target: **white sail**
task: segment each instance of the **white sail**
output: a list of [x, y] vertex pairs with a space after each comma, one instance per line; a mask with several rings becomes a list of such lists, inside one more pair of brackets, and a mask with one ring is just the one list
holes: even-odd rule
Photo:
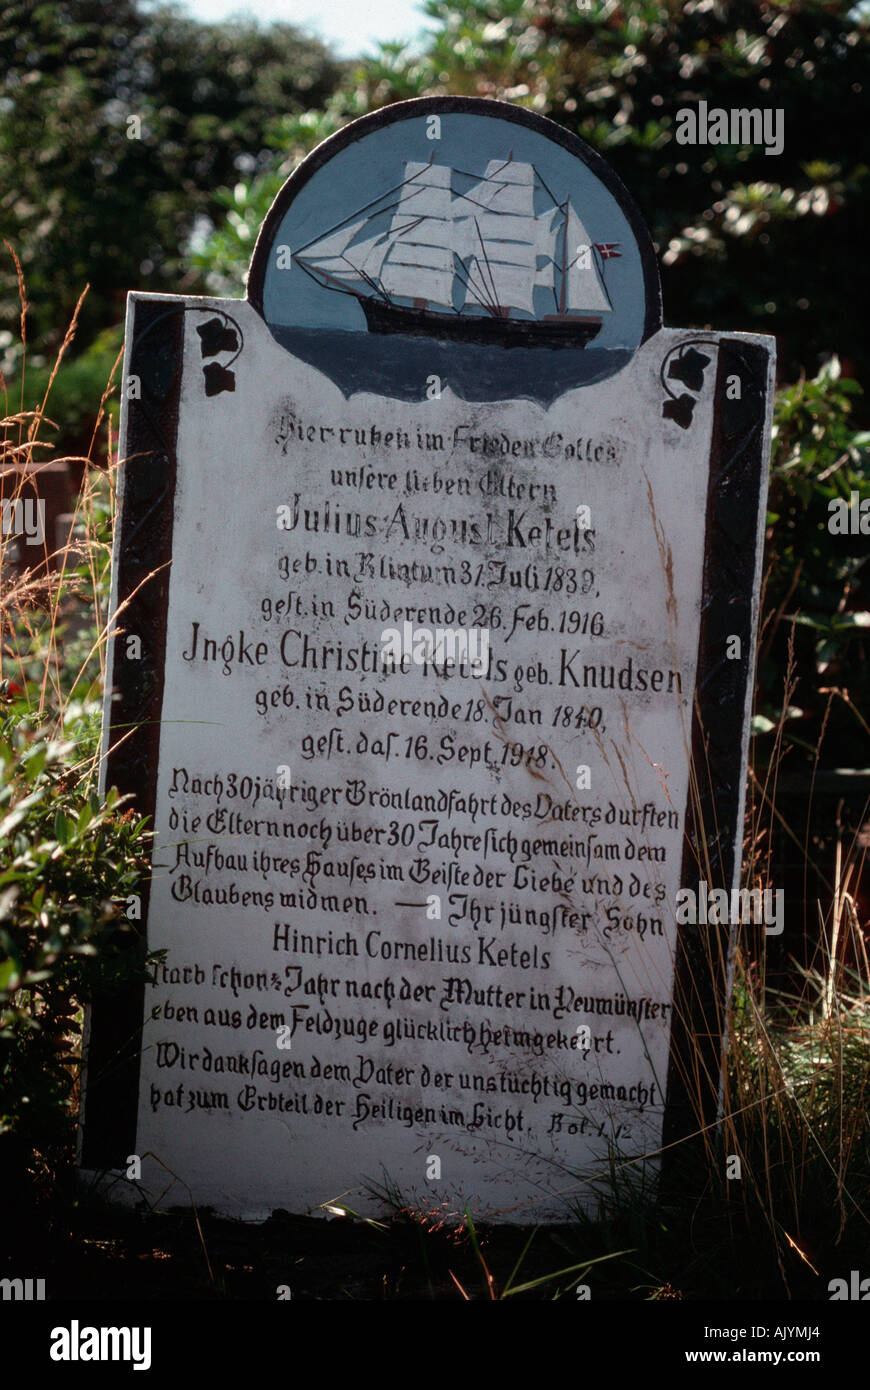
[[453, 309], [452, 301], [454, 278], [452, 265], [429, 266], [414, 262], [405, 262], [396, 259], [396, 248], [394, 247], [381, 272], [381, 286], [391, 298], [395, 296], [424, 301], [429, 305], [444, 309]]
[[457, 271], [457, 277], [464, 290], [464, 306], [481, 306], [491, 309], [495, 309], [495, 297], [494, 286], [487, 267], [469, 250], [461, 259], [461, 267]]
[[518, 266], [507, 262], [495, 261], [490, 253], [486, 261], [475, 259], [473, 269], [475, 273], [470, 278], [466, 301], [477, 302], [491, 309], [507, 310], [514, 309], [534, 314], [533, 294], [535, 279], [535, 266]]
[[397, 206], [392, 218], [391, 234], [401, 234], [411, 224], [419, 218], [433, 218], [449, 222], [452, 218], [451, 166], [409, 161], [405, 165], [405, 179], [399, 190]]
[[428, 164], [408, 161], [405, 167], [405, 178], [391, 222], [388, 251], [380, 271], [381, 284], [388, 295], [426, 302], [440, 308], [452, 309], [454, 276], [453, 257], [451, 167], [446, 165]]
[[531, 164], [508, 160], [490, 160], [487, 165], [483, 179], [464, 194], [462, 200], [463, 206], [461, 210], [464, 215], [474, 215], [485, 210], [507, 217], [516, 217], [532, 221], [534, 217], [534, 187], [535, 171]]
[[471, 246], [466, 263], [469, 281], [465, 302], [481, 304], [492, 310], [517, 310], [533, 315], [537, 264], [534, 206], [534, 169], [530, 164], [490, 160], [483, 180], [471, 188], [457, 203], [457, 220], [465, 221]]
[[481, 304], [491, 310], [518, 310], [531, 314], [535, 313], [533, 297], [536, 279], [536, 258], [533, 250], [527, 253], [525, 261], [517, 262], [507, 254], [502, 255], [502, 248], [490, 242], [485, 250], [472, 255], [466, 263], [468, 285], [466, 295], [466, 302]]
[[593, 246], [587, 232], [573, 207], [568, 205], [567, 226], [564, 235], [565, 308], [566, 312], [611, 312], [612, 308], [596, 264]]
[[535, 286], [549, 290], [555, 290], [556, 279], [554, 261], [548, 260], [544, 265], [536, 269], [534, 282]]
[[390, 249], [390, 240], [385, 234], [379, 234], [357, 243], [345, 252], [345, 258], [358, 269], [365, 280], [375, 280], [379, 278], [384, 260]]
[[358, 270], [359, 263], [348, 249], [350, 243], [366, 225], [368, 219], [364, 218], [330, 233], [296, 253], [296, 260], [306, 269], [354, 285], [364, 281]]
[[536, 241], [536, 223], [534, 218], [509, 217], [493, 213], [481, 213], [470, 219], [488, 246], [491, 242], [522, 245], [532, 248]]
[[365, 226], [368, 219], [364, 218], [328, 233], [323, 237], [311, 243], [296, 253], [298, 259], [303, 259], [309, 262], [317, 258], [329, 258], [340, 256], [348, 245]]
[[557, 234], [562, 224], [562, 209], [554, 207], [536, 219], [535, 224], [535, 247], [538, 255], [546, 255], [552, 260], [556, 259], [557, 253]]
[[561, 224], [561, 210], [555, 207], [536, 219], [535, 226], [535, 247], [537, 267], [535, 277], [535, 285], [550, 290], [555, 290], [556, 278], [555, 262], [556, 258], [556, 233]]

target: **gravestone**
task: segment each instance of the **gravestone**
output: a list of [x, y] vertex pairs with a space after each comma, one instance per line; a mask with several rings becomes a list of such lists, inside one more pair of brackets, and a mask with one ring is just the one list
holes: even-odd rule
[[[96, 1003], [90, 1017], [81, 1165], [109, 1172], [114, 1193], [138, 1189], [252, 1219], [279, 1207], [303, 1213], [344, 1197], [354, 1210], [375, 1211], [377, 1183], [416, 1207], [509, 1222], [560, 1220], [615, 1158], [655, 1174], [659, 1151], [715, 1112], [731, 919], [702, 909], [714, 891], [739, 885], [742, 810], [769, 444], [773, 342], [753, 335], [663, 328], [654, 247], [636, 206], [611, 170], [584, 143], [528, 111], [492, 101], [448, 98], [405, 102], [353, 123], [319, 147], [284, 185], [259, 234], [244, 301], [130, 294], [112, 604], [116, 615], [105, 710], [106, 777], [154, 820], [153, 874], [130, 911], [164, 959], [150, 988]], [[699, 925], [679, 910], [688, 893], [699, 902]]]
[[7, 595], [17, 585], [19, 603], [48, 605], [51, 595], [50, 576], [64, 567], [64, 552], [70, 538], [74, 518], [69, 509], [74, 501], [69, 466], [65, 461], [20, 464], [0, 470], [0, 570]]

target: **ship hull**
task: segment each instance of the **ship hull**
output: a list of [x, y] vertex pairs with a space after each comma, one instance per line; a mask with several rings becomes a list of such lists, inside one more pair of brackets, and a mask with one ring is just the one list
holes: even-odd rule
[[369, 332], [381, 334], [401, 334], [483, 345], [535, 348], [585, 347], [600, 331], [602, 318], [592, 315], [522, 321], [505, 317], [452, 314], [389, 304], [375, 298], [360, 297]]

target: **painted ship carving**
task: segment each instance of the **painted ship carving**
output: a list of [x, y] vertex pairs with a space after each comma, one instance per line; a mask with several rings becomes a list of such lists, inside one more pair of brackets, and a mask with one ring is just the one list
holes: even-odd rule
[[604, 283], [603, 266], [608, 257], [620, 255], [615, 246], [592, 243], [570, 198], [556, 199], [531, 163], [509, 159], [489, 161], [483, 176], [467, 174], [446, 164], [406, 162], [401, 183], [293, 254], [298, 265], [324, 288], [354, 296], [361, 304], [370, 333], [400, 333], [480, 344], [538, 347], [583, 347], [595, 337], [613, 307]]

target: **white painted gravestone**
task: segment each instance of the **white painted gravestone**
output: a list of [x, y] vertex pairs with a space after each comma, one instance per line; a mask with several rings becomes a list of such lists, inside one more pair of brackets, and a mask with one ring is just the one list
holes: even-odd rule
[[132, 793], [157, 832], [141, 918], [150, 948], [167, 952], [146, 994], [97, 1003], [91, 1019], [82, 1166], [124, 1173], [128, 1154], [142, 1157], [141, 1186], [170, 1196], [252, 1219], [279, 1207], [303, 1213], [344, 1195], [353, 1209], [374, 1209], [365, 1184], [389, 1182], [409, 1204], [510, 1222], [560, 1220], [612, 1155], [636, 1160], [697, 1127], [687, 1071], [714, 1102], [730, 915], [714, 916], [711, 894], [739, 885], [742, 802], [770, 423], [771, 339], [663, 328], [653, 247], [639, 214], [613, 173], [583, 143], [527, 111], [487, 101], [440, 99], [409, 102], [356, 122], [320, 147], [285, 185], [261, 230], [245, 301], [130, 295], [113, 602], [118, 613], [105, 714], [107, 780]]

